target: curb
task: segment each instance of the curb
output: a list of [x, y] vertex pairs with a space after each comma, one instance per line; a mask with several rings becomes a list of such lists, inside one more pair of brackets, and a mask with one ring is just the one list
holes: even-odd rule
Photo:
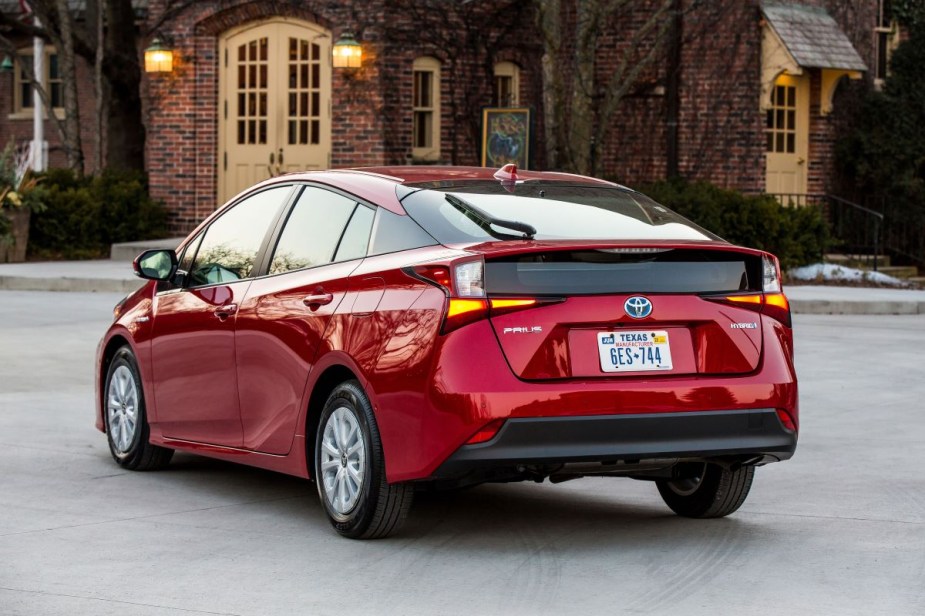
[[909, 301], [842, 301], [822, 300], [790, 299], [790, 304], [793, 314], [831, 315], [912, 315], [925, 314], [925, 302]]
[[105, 278], [46, 278], [19, 276], [0, 276], [0, 290], [19, 291], [35, 291], [101, 293], [130, 293], [141, 287], [141, 280]]

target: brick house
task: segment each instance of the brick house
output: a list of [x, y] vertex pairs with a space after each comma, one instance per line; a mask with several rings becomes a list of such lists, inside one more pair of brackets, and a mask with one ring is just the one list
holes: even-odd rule
[[[168, 203], [173, 231], [187, 231], [223, 201], [273, 172], [333, 167], [437, 162], [480, 164], [479, 111], [484, 105], [523, 106], [533, 109], [533, 168], [548, 166], [543, 137], [542, 43], [529, 3], [521, 3], [511, 23], [460, 24], [458, 14], [447, 14], [444, 28], [415, 33], [412, 0], [318, 2], [310, 0], [204, 0], [195, 3], [156, 32], [174, 51], [173, 71], [146, 76], [147, 167], [152, 195]], [[832, 190], [834, 141], [844, 123], [840, 100], [884, 77], [886, 54], [893, 36], [882, 0], [718, 1], [683, 16], [677, 46], [668, 45], [623, 104], [596, 171], [630, 185], [664, 178], [669, 171], [749, 192], [818, 193]], [[0, 75], [0, 142], [31, 139], [29, 87], [18, 70]], [[643, 0], [635, 12], [618, 18], [599, 40], [596, 71], [605, 81], [622, 44], [616, 34], [639, 27], [639, 16], [654, 8], [655, 0]], [[360, 69], [335, 69], [331, 62], [332, 46], [345, 31], [352, 31], [362, 43], [364, 58]], [[82, 117], [93, 113], [91, 69], [79, 65]], [[165, 10], [165, 0], [138, 2], [141, 19], [154, 20]], [[63, 164], [53, 126], [46, 126], [52, 164]], [[449, 48], [473, 32], [479, 36], [469, 48]], [[84, 146], [91, 149], [96, 135], [88, 128]], [[54, 92], [53, 57], [46, 63]]]

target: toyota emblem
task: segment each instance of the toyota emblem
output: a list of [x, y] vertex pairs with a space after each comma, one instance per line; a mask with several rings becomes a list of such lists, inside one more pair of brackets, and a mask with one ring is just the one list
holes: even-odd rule
[[648, 298], [641, 296], [632, 296], [627, 299], [624, 304], [624, 312], [630, 317], [636, 319], [640, 319], [648, 317], [652, 313], [653, 307], [652, 303]]

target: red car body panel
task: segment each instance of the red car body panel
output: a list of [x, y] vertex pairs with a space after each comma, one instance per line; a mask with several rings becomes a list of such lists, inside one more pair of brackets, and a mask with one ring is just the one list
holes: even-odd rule
[[[107, 357], [121, 344], [131, 345], [141, 371], [152, 443], [305, 477], [310, 476], [308, 450], [314, 445], [309, 410], [312, 393], [330, 370], [349, 371], [361, 382], [372, 404], [383, 445], [388, 482], [427, 479], [478, 431], [494, 419], [673, 413], [749, 409], [783, 409], [798, 423], [797, 383], [792, 358], [792, 330], [773, 318], [738, 306], [720, 305], [695, 295], [649, 295], [655, 306], [653, 319], [636, 323], [620, 310], [628, 294], [567, 298], [561, 302], [483, 318], [445, 335], [440, 333], [449, 299], [444, 291], [402, 270], [412, 264], [450, 261], [465, 254], [488, 259], [540, 250], [652, 246], [760, 253], [720, 242], [620, 241], [509, 241], [480, 244], [426, 247], [178, 293], [157, 292], [157, 283], [149, 282], [122, 303], [98, 350], [96, 428], [104, 430], [102, 393]], [[395, 193], [398, 183], [453, 179], [490, 179], [492, 170], [477, 168], [386, 168], [287, 175], [263, 183], [310, 182], [332, 186], [398, 214], [406, 214]], [[674, 368], [668, 373], [603, 374], [595, 353], [595, 333], [616, 326], [670, 331]], [[525, 324], [541, 327], [543, 335], [508, 337], [503, 330]], [[524, 178], [561, 179], [565, 174], [522, 172]], [[238, 310], [222, 319], [216, 312], [232, 303]], [[602, 181], [567, 175], [572, 181], [612, 185]], [[731, 323], [755, 322], [756, 328], [733, 329]], [[331, 300], [315, 306], [308, 298], [328, 295]]]

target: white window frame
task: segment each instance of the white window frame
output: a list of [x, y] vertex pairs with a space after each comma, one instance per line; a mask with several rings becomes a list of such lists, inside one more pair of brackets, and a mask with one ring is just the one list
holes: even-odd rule
[[[895, 20], [887, 16], [886, 5], [891, 0], [877, 0], [877, 21], [875, 30], [875, 43], [874, 47], [875, 61], [873, 69], [875, 87], [881, 90], [889, 74], [889, 63], [893, 52], [898, 46], [900, 41], [899, 30]], [[887, 57], [881, 59], [881, 45]], [[883, 61], [884, 69], [882, 75], [880, 71], [881, 60]]]
[[[34, 115], [34, 106], [23, 106], [22, 95], [22, 87], [25, 82], [22, 73], [21, 57], [33, 58], [35, 49], [29, 48], [18, 49], [14, 63], [13, 96], [13, 111], [9, 114], [8, 119], [32, 119]], [[45, 48], [44, 77], [46, 92], [51, 97], [51, 57], [57, 55], [55, 48], [49, 46]], [[54, 107], [55, 115], [63, 120], [65, 113], [64, 106]], [[61, 84], [63, 100], [63, 81], [60, 75], [60, 60], [59, 63], [59, 74], [54, 83]], [[43, 105], [37, 93], [33, 91], [33, 103], [37, 102]], [[43, 110], [44, 115], [47, 119], [47, 110]]]
[[[440, 98], [441, 65], [439, 61], [433, 57], [424, 56], [415, 59], [413, 63], [412, 81], [412, 160], [426, 162], [436, 161], [440, 159], [441, 123], [441, 102]], [[425, 146], [417, 146], [417, 130], [419, 114], [429, 114], [430, 144]], [[416, 85], [419, 73], [430, 73], [430, 101], [417, 100], [415, 96], [416, 92]], [[427, 102], [431, 104], [422, 104]]]
[[[494, 101], [498, 107], [520, 107], [520, 68], [512, 62], [504, 61], [495, 64], [493, 69], [494, 77]], [[510, 92], [508, 100], [503, 100], [502, 91], [502, 82], [509, 80]]]

